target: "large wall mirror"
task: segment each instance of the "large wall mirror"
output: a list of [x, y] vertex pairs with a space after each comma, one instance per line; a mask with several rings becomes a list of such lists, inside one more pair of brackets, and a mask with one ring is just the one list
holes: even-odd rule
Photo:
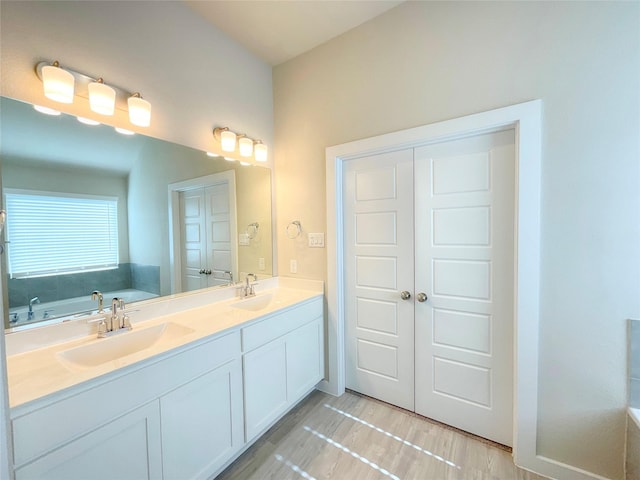
[[228, 161], [221, 157], [209, 157], [204, 152], [141, 135], [124, 135], [105, 125], [87, 125], [70, 115], [51, 116], [38, 112], [31, 105], [3, 97], [0, 101], [0, 151], [3, 203], [7, 216], [4, 240], [5, 287], [9, 305], [5, 326], [10, 331], [29, 325], [54, 322], [98, 309], [98, 290], [107, 309], [113, 296], [123, 297], [127, 303], [232, 283], [250, 272], [263, 276], [272, 276], [271, 171], [267, 168]]

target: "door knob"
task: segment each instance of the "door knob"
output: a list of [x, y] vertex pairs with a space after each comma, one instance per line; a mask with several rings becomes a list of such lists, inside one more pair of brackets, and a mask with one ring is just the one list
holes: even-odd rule
[[204, 274], [205, 273], [204, 269], [200, 269], [199, 272], [199, 274]]
[[409, 291], [402, 291], [400, 294], [401, 299], [404, 300], [410, 299], [411, 295]]
[[416, 295], [416, 300], [417, 298], [418, 302], [425, 302], [428, 298], [428, 297], [425, 293], [421, 292]]
[[208, 269], [203, 272], [207, 275], [211, 275], [212, 273], [213, 272], [209, 269]]

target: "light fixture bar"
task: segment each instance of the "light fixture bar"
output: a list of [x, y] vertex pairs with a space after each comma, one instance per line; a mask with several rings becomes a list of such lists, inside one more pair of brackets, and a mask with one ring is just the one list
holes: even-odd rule
[[[73, 76], [75, 81], [75, 96], [81, 97], [89, 100], [89, 84], [98, 82], [99, 78], [93, 77], [69, 68], [65, 66], [63, 70], [67, 72]], [[109, 85], [115, 92], [115, 108], [124, 112], [128, 112], [128, 99], [136, 94], [109, 83]], [[43, 78], [42, 70], [44, 67], [51, 66], [52, 62], [39, 62], [35, 68], [36, 75], [42, 82]], [[137, 97], [141, 96], [138, 92]]]
[[[223, 152], [236, 152], [236, 144], [237, 150], [241, 157], [249, 157], [253, 156], [257, 162], [266, 162], [268, 155], [268, 147], [260, 140], [254, 140], [250, 138], [245, 134], [237, 134], [226, 127], [215, 127], [213, 130], [213, 137], [220, 145]], [[232, 158], [225, 157], [226, 160], [232, 161]]]

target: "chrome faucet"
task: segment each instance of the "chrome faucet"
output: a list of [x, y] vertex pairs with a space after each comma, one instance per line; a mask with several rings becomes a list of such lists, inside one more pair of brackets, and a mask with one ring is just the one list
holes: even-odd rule
[[29, 301], [28, 314], [27, 320], [31, 320], [34, 318], [33, 305], [34, 303], [39, 304], [40, 302], [39, 298], [36, 296]]
[[103, 296], [101, 292], [96, 290], [92, 292], [91, 296], [92, 300], [98, 300], [98, 312], [96, 313], [104, 313], [103, 304]]
[[[112, 299], [111, 314], [109, 317], [104, 316], [99, 321], [98, 336], [100, 338], [108, 337], [126, 331], [133, 330], [128, 316], [125, 312], [125, 304], [123, 299], [116, 297]], [[121, 316], [118, 312], [118, 308], [120, 308]], [[98, 320], [92, 320], [92, 322], [98, 321]]]
[[225, 274], [229, 276], [229, 285], [233, 285], [234, 281], [233, 280], [233, 275], [231, 271], [224, 271]]
[[[255, 290], [254, 288], [257, 283], [257, 276], [252, 273], [247, 273], [245, 279], [245, 284], [241, 290], [241, 297], [244, 298], [252, 296], [255, 296]], [[249, 277], [253, 277], [254, 282], [250, 283]]]

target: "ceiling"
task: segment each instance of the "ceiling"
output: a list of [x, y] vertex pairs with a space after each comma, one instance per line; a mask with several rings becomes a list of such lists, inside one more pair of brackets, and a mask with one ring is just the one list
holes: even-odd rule
[[186, 4], [201, 16], [267, 63], [275, 66], [299, 55], [375, 17], [400, 4], [403, 0], [264, 0], [225, 0], [209, 1], [185, 0]]

